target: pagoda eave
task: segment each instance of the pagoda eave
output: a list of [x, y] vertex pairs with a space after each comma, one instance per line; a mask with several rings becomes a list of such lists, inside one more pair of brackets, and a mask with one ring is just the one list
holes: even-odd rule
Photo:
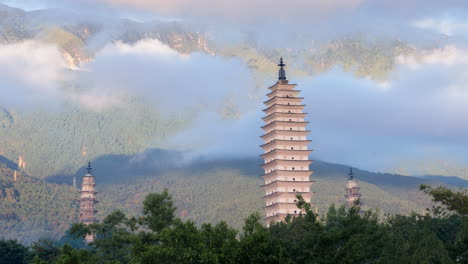
[[284, 107], [292, 109], [296, 108], [301, 109], [302, 109], [306, 106], [305, 104], [297, 105], [289, 105], [285, 104], [287, 105], [281, 104], [277, 104], [273, 105], [262, 110], [264, 112], [268, 112], [271, 108], [278, 107], [276, 108]]
[[[306, 146], [311, 142], [313, 141], [309, 140], [289, 140], [275, 139], [271, 141], [262, 145], [259, 146], [263, 148], [276, 144], [280, 144], [289, 145], [290, 143], [294, 143], [295, 146], [300, 146], [304, 145]], [[307, 143], [308, 144], [303, 144], [303, 143]]]
[[281, 174], [283, 176], [301, 176], [306, 177], [311, 175], [315, 172], [312, 170], [275, 170], [266, 174], [261, 175], [261, 177], [265, 179], [273, 177], [277, 177]]
[[265, 195], [261, 198], [270, 198], [285, 195], [292, 195], [296, 196], [298, 194], [305, 195], [310, 194], [312, 196], [315, 192], [310, 191], [308, 192], [276, 192], [271, 194]]
[[286, 81], [287, 82], [283, 82], [279, 81], [277, 83], [269, 87], [268, 89], [273, 90], [273, 91], [278, 89], [285, 88], [284, 90], [292, 90], [298, 85], [296, 84], [291, 84]]
[[287, 125], [306, 125], [310, 122], [306, 121], [274, 121], [260, 128], [264, 129], [270, 126], [282, 124]]
[[264, 121], [275, 116], [280, 115], [278, 116], [284, 115], [282, 116], [300, 117], [304, 117], [308, 114], [306, 113], [290, 113], [278, 112], [274, 112], [269, 115], [262, 118]]
[[298, 204], [296, 203], [279, 202], [278, 203], [274, 203], [270, 205], [262, 207], [264, 208], [262, 209], [271, 208], [277, 207], [290, 208], [292, 204], [292, 206], [296, 206]]
[[[259, 186], [263, 188], [266, 187], [270, 187], [274, 185], [283, 184], [281, 183], [288, 184], [295, 184], [307, 186], [313, 185], [312, 184], [316, 182], [314, 181], [291, 181], [281, 180], [277, 180], [270, 183]], [[310, 185], [306, 185], [309, 184], [311, 184]], [[304, 186], [300, 186], [302, 187]]]
[[275, 149], [265, 153], [258, 156], [263, 157], [264, 157], [275, 154], [280, 155], [305, 155], [305, 154], [309, 155], [314, 150], [299, 150], [281, 149]]
[[283, 89], [277, 89], [267, 94], [267, 97], [272, 98], [276, 95], [274, 94], [283, 93], [287, 93], [287, 94], [291, 93], [297, 95], [301, 92], [301, 90], [297, 90], [293, 89], [295, 90]]
[[271, 161], [260, 165], [262, 168], [267, 167], [273, 165], [285, 165], [289, 164], [300, 165], [306, 166], [304, 165], [309, 165], [314, 161], [312, 160], [300, 160], [280, 159], [276, 159]]
[[299, 103], [305, 98], [301, 97], [284, 97], [276, 96], [264, 102], [263, 103], [268, 107], [272, 106], [273, 105], [278, 104], [291, 103], [288, 105], [294, 105], [294, 102]]

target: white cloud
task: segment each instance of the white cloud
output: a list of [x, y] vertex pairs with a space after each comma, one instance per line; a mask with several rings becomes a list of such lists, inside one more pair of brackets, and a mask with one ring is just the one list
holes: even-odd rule
[[396, 62], [402, 65], [405, 65], [412, 69], [418, 69], [426, 65], [435, 64], [439, 64], [447, 66], [459, 65], [464, 64], [468, 64], [468, 50], [458, 47], [454, 45], [448, 45], [441, 48], [432, 50], [424, 51], [417, 55], [402, 55], [397, 57]]
[[[83, 67], [87, 70], [76, 77], [82, 87], [86, 87], [91, 91], [99, 91], [103, 96], [106, 92], [109, 96], [134, 96], [143, 98], [154, 104], [158, 108], [162, 110], [179, 112], [183, 108], [196, 108], [201, 106], [216, 111], [223, 105], [226, 100], [231, 99], [240, 106], [247, 101], [254, 84], [252, 74], [243, 61], [236, 59], [229, 59], [196, 53], [188, 55], [180, 54], [157, 40], [147, 39], [132, 45], [120, 43], [110, 44], [97, 54], [93, 61]], [[115, 100], [109, 100], [109, 104], [119, 102]]]
[[0, 98], [0, 103], [5, 105], [34, 104], [53, 101], [61, 96], [60, 84], [63, 80], [64, 75], [65, 63], [61, 54], [55, 46], [35, 41], [26, 41], [26, 42], [4, 45], [0, 45], [0, 89], [2, 93], [2, 98]]
[[435, 31], [448, 36], [461, 35], [466, 35], [468, 30], [468, 23], [464, 22], [455, 22], [449, 19], [442, 19], [427, 18], [421, 19], [416, 21], [412, 23], [415, 27], [419, 28], [424, 29]]
[[177, 51], [155, 39], [144, 39], [132, 45], [119, 42], [112, 44], [107, 45], [103, 50], [99, 52], [98, 56], [109, 56], [120, 55], [118, 56], [127, 55], [143, 56], [164, 57], [171, 57], [179, 59], [188, 58], [188, 56], [180, 54]]

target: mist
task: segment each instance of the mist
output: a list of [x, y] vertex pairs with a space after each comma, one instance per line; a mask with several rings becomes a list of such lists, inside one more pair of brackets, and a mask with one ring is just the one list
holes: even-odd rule
[[[83, 61], [75, 71], [68, 69], [63, 59], [63, 51], [53, 44], [36, 39], [0, 45], [0, 106], [31, 109], [71, 104], [87, 111], [112, 111], [114, 107], [126, 108], [128, 100], [139, 100], [150, 105], [164, 116], [175, 114], [186, 119], [186, 128], [170, 137], [163, 142], [164, 148], [187, 151], [189, 160], [201, 157], [211, 159], [222, 158], [251, 157], [261, 154], [262, 101], [266, 100], [267, 87], [275, 82], [276, 69], [264, 80], [243, 58], [217, 55], [199, 51], [183, 53], [151, 37], [125, 42], [120, 40], [123, 24], [142, 31], [143, 37], [155, 22], [167, 19], [194, 29], [203, 29], [210, 41], [237, 44], [251, 39], [263, 53], [317, 48], [319, 43], [346, 36], [359, 35], [370, 39], [374, 38], [391, 40], [403, 38], [416, 50], [413, 55], [394, 57], [395, 64], [386, 79], [377, 81], [369, 76], [358, 77], [338, 66], [329, 71], [312, 76], [301, 75], [287, 69], [290, 82], [298, 83], [304, 97], [310, 124], [313, 154], [310, 158], [340, 163], [375, 171], [397, 171], [401, 169], [414, 174], [426, 173], [418, 168], [421, 163], [461, 164], [468, 167], [467, 150], [463, 147], [468, 141], [468, 126], [466, 122], [468, 47], [464, 41], [466, 24], [459, 16], [467, 11], [466, 3], [459, 1], [448, 1], [442, 6], [433, 1], [429, 4], [419, 1], [408, 3], [405, 10], [394, 9], [389, 1], [346, 1], [336, 0], [324, 5], [319, 1], [297, 1], [293, 4], [268, 6], [262, 1], [255, 2], [248, 12], [242, 12], [248, 3], [241, 1], [227, 9], [225, 1], [215, 6], [205, 2], [195, 6], [186, 0], [174, 3], [155, 1], [101, 1], [96, 5], [88, 1], [46, 1], [35, 8], [54, 7], [69, 9], [78, 14], [84, 14], [99, 25], [96, 33], [83, 44], [92, 55], [90, 61]], [[6, 3], [26, 8], [35, 9], [29, 1], [9, 1]], [[121, 19], [135, 18], [126, 24]], [[108, 15], [119, 18], [107, 20]], [[451, 12], [453, 17], [442, 16]], [[292, 66], [295, 61], [285, 61]], [[57, 16], [56, 23], [63, 21]]]

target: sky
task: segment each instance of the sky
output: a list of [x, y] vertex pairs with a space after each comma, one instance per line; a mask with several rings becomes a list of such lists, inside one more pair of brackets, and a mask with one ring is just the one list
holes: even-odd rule
[[[312, 76], [288, 74], [290, 81], [299, 84], [306, 107], [310, 124], [313, 153], [310, 158], [345, 164], [369, 170], [417, 174], [432, 172], [443, 173], [445, 169], [468, 168], [468, 121], [468, 62], [467, 21], [468, 1], [333, 0], [329, 1], [307, 0], [278, 1], [180, 0], [171, 1], [129, 0], [18, 1], [10, 0], [3, 3], [29, 10], [48, 8], [62, 8], [103, 21], [108, 17], [130, 17], [139, 21], [163, 19], [198, 25], [207, 25], [217, 30], [226, 41], [238, 38], [238, 33], [245, 30], [262, 34], [272, 47], [285, 48], [292, 47], [311, 48], [297, 39], [291, 40], [286, 37], [291, 32], [324, 41], [356, 34], [383, 39], [403, 39], [414, 44], [418, 51], [416, 55], [398, 56], [389, 78], [377, 81], [369, 77], [357, 77], [337, 66], [326, 72]], [[45, 105], [59, 108], [62, 103], [71, 101], [90, 111], [101, 111], [121, 105], [127, 95], [142, 98], [157, 106], [159, 111], [171, 113], [201, 108], [189, 128], [166, 141], [167, 148], [189, 147], [194, 154], [214, 157], [251, 156], [260, 154], [261, 112], [267, 85], [275, 82], [274, 74], [264, 83], [265, 88], [259, 89], [255, 73], [239, 58], [228, 58], [202, 53], [182, 54], [155, 39], [144, 39], [132, 44], [109, 42], [96, 51], [92, 60], [81, 65], [78, 71], [67, 70], [59, 49], [54, 45], [35, 40], [0, 45], [0, 86], [6, 96], [0, 99], [0, 104], [9, 107], [31, 107]], [[226, 118], [220, 114], [227, 105], [239, 113], [235, 118]], [[85, 89], [63, 89], [63, 83], [74, 82]]]

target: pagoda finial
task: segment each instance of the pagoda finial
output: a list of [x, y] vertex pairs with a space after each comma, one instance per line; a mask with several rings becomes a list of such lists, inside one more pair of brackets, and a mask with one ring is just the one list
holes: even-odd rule
[[348, 174], [349, 176], [349, 180], [353, 180], [354, 178], [354, 174], [353, 169], [354, 168], [350, 167], [350, 170]]
[[280, 63], [277, 65], [280, 67], [278, 80], [279, 79], [281, 81], [286, 81], [286, 73], [283, 67], [287, 65], [283, 63], [283, 58], [281, 57], [280, 59]]
[[88, 174], [91, 174], [92, 172], [91, 161], [88, 162], [88, 167], [86, 169]]

